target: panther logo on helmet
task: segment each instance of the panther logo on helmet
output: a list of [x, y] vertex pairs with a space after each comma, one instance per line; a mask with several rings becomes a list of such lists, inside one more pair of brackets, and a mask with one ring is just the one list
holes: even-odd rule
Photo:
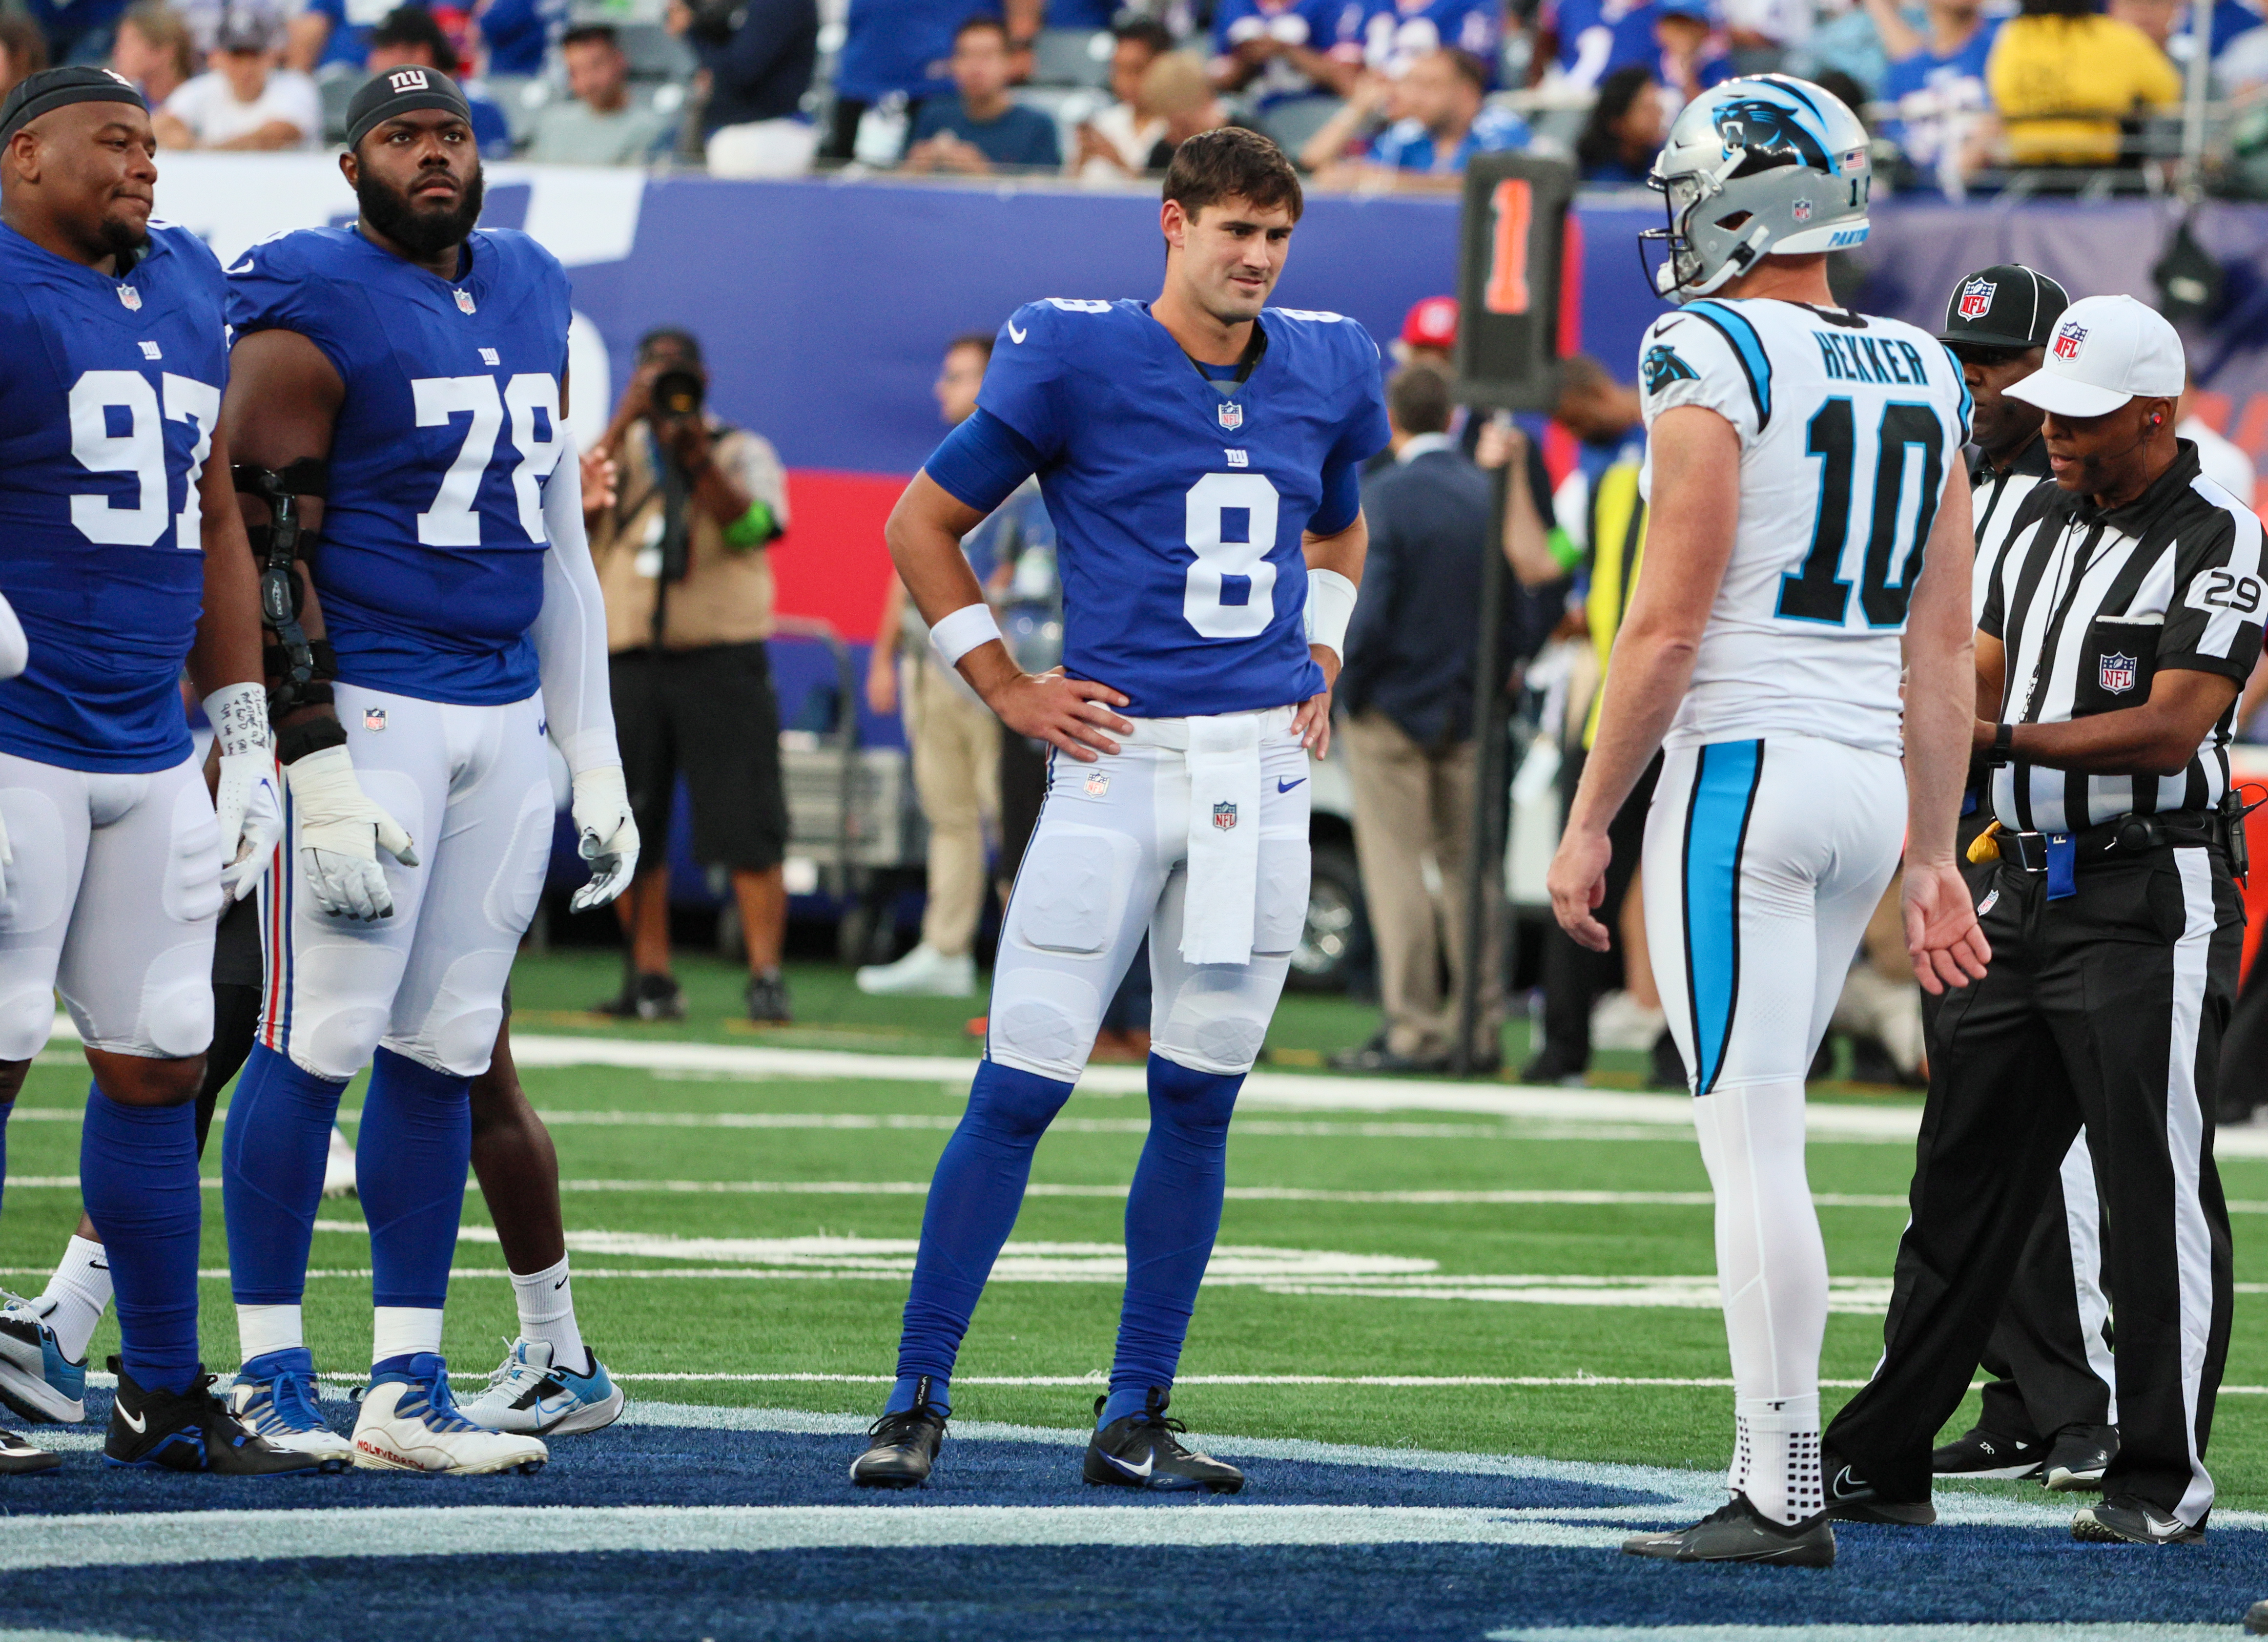
[[1819, 138], [1799, 124], [1796, 111], [1760, 97], [1729, 100], [1713, 113], [1714, 127], [1728, 150], [1738, 148], [1832, 173], [1835, 168]]

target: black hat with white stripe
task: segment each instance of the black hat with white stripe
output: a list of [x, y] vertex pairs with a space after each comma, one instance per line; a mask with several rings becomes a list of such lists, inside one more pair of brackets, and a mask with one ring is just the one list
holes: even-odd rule
[[1948, 302], [1940, 341], [1952, 346], [2019, 350], [2045, 347], [2071, 299], [2064, 287], [2053, 278], [2023, 265], [1994, 265], [1958, 281]]

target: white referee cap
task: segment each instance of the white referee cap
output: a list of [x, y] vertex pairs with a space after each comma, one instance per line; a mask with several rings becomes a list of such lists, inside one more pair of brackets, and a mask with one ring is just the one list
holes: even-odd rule
[[2009, 396], [2064, 416], [2089, 417], [2107, 414], [2138, 396], [2178, 398], [2186, 384], [2185, 356], [2178, 334], [2163, 316], [2130, 295], [2088, 297], [2070, 305], [2056, 325], [2047, 344], [2041, 369], [2003, 391]]

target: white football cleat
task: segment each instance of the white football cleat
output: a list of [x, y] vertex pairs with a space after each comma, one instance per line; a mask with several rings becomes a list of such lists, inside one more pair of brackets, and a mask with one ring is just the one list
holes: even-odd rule
[[588, 1348], [589, 1373], [578, 1373], [555, 1365], [553, 1344], [521, 1337], [511, 1341], [504, 1363], [490, 1374], [488, 1390], [461, 1409], [466, 1417], [494, 1431], [550, 1437], [591, 1432], [612, 1424], [621, 1415], [625, 1397]]
[[328, 1461], [345, 1462], [353, 1456], [352, 1445], [329, 1427], [320, 1411], [317, 1383], [310, 1351], [303, 1347], [273, 1352], [247, 1361], [221, 1396], [228, 1412], [245, 1431], [276, 1447]]
[[868, 995], [968, 998], [976, 990], [976, 968], [971, 955], [946, 956], [924, 942], [891, 964], [860, 967], [855, 976], [858, 990]]
[[355, 1149], [335, 1124], [330, 1132], [321, 1195], [326, 1198], [357, 1196]]
[[534, 1473], [549, 1461], [546, 1445], [533, 1437], [493, 1432], [474, 1424], [457, 1409], [450, 1392], [445, 1359], [435, 1352], [412, 1356], [407, 1368], [377, 1373], [364, 1394], [355, 1430], [353, 1463], [361, 1469], [456, 1475], [476, 1475], [508, 1471]]

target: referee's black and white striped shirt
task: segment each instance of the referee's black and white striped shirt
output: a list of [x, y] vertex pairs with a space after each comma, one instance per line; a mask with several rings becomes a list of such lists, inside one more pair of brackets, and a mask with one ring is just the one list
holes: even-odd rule
[[[2262, 652], [2264, 605], [2261, 521], [2226, 490], [2200, 474], [2196, 446], [2181, 439], [2176, 463], [2133, 503], [2107, 512], [2047, 481], [2025, 497], [1985, 598], [1979, 630], [2003, 641], [2007, 652], [2003, 721], [2054, 723], [2143, 703], [2156, 672], [2179, 669], [2213, 672], [2243, 683]], [[2227, 790], [2233, 702], [2183, 771], [2170, 777], [2081, 774], [2014, 762], [1995, 772], [1992, 792], [1995, 816], [2006, 828], [2043, 832], [2075, 831], [2131, 814], [2209, 809]]]
[[1976, 541], [1972, 618], [1978, 620], [2026, 497], [2036, 486], [2053, 483], [2043, 435], [2037, 431], [2005, 469], [1996, 468], [1988, 459], [1981, 457], [1971, 470], [1973, 519]]

